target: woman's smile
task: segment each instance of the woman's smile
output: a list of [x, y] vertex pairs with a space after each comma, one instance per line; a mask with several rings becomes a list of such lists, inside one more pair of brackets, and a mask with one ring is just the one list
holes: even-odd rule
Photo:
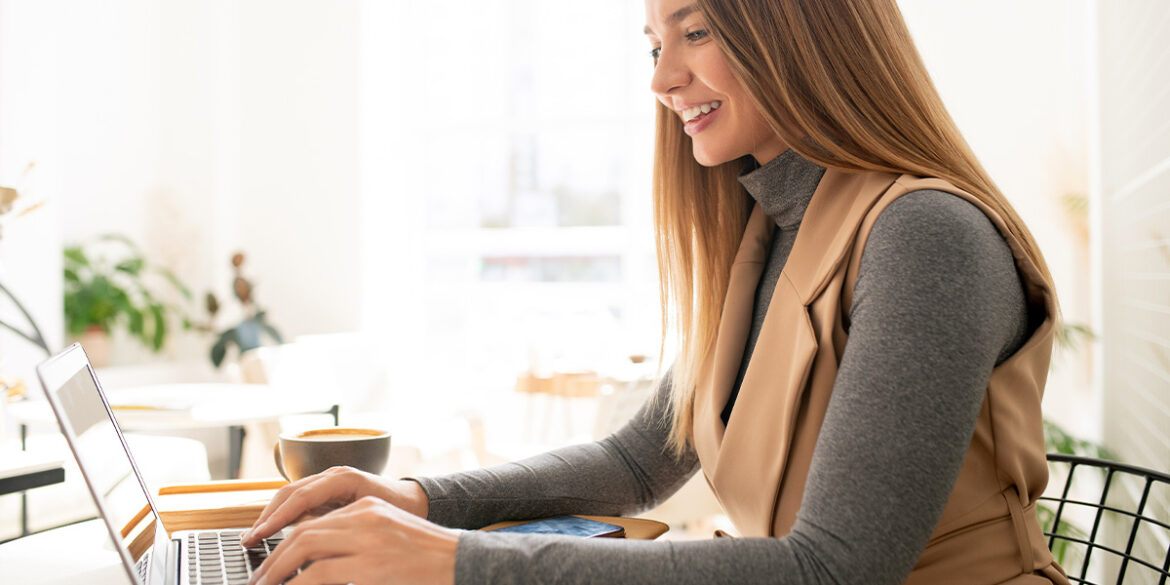
[[688, 135], [693, 136], [704, 130], [717, 117], [719, 109], [723, 102], [716, 100], [705, 104], [685, 108], [679, 111], [681, 117], [684, 123], [684, 130]]

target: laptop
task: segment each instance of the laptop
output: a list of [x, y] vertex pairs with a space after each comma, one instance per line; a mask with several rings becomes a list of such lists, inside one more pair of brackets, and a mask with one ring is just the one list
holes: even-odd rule
[[76, 460], [131, 583], [138, 585], [193, 585], [210, 584], [227, 585], [246, 584], [252, 573], [283, 538], [283, 531], [250, 550], [242, 548], [239, 538], [244, 528], [180, 531], [168, 536], [158, 513], [151, 491], [142, 478], [94, 371], [79, 343], [75, 343], [36, 368], [48, 401]]

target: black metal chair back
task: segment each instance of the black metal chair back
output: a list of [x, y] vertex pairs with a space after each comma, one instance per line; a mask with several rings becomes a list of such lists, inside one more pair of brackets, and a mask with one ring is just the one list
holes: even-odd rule
[[1038, 513], [1050, 547], [1074, 584], [1103, 585], [1170, 584], [1170, 475], [1106, 460], [1050, 453], [1048, 459], [1051, 472], [1049, 487], [1038, 506]]

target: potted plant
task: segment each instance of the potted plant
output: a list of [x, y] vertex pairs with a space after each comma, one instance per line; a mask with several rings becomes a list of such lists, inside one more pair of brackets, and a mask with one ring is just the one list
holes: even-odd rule
[[149, 263], [138, 246], [125, 236], [110, 233], [80, 245], [67, 247], [64, 251], [64, 303], [66, 326], [69, 335], [81, 340], [94, 364], [104, 363], [108, 353], [108, 337], [115, 329], [123, 329], [132, 337], [154, 352], [160, 351], [170, 331], [168, 321], [170, 316], [180, 311], [165, 301], [157, 292], [158, 285], [164, 284], [189, 301], [191, 294], [187, 287], [169, 270]]
[[[220, 367], [227, 356], [229, 349], [234, 346], [239, 356], [262, 346], [266, 337], [278, 344], [284, 342], [281, 334], [268, 320], [266, 311], [262, 309], [254, 302], [254, 283], [243, 275], [245, 256], [242, 252], [237, 252], [231, 258], [234, 274], [232, 285], [232, 292], [241, 305], [243, 313], [242, 320], [235, 325], [217, 333], [217, 337], [210, 351], [210, 358], [216, 368]], [[215, 332], [214, 323], [221, 307], [218, 298], [209, 291], [205, 297], [205, 303], [209, 318], [208, 323], [195, 325], [195, 329], [211, 333]]]

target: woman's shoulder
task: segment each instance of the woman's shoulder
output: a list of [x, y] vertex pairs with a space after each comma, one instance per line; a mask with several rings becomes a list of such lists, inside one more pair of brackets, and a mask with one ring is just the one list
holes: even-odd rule
[[920, 190], [907, 193], [896, 199], [882, 210], [869, 233], [862, 261], [869, 255], [923, 253], [930, 257], [948, 254], [976, 261], [986, 253], [1011, 260], [1011, 250], [996, 226], [975, 204], [952, 193], [933, 190]]
[[1010, 247], [992, 220], [976, 205], [959, 196], [938, 190], [921, 190], [908, 193], [896, 199], [880, 212], [865, 243], [859, 269], [858, 286], [865, 280], [872, 284], [884, 281], [900, 286], [923, 279], [948, 281], [953, 285], [979, 282], [994, 289], [1019, 288], [1019, 279]]
[[954, 194], [935, 190], [921, 190], [908, 193], [891, 202], [878, 216], [865, 244], [859, 268], [851, 314], [855, 321], [864, 315], [904, 318], [914, 315], [927, 320], [945, 315], [947, 319], [986, 329], [1000, 350], [996, 364], [1016, 350], [1026, 336], [1028, 319], [1022, 283], [1009, 245], [992, 220], [976, 205]]

